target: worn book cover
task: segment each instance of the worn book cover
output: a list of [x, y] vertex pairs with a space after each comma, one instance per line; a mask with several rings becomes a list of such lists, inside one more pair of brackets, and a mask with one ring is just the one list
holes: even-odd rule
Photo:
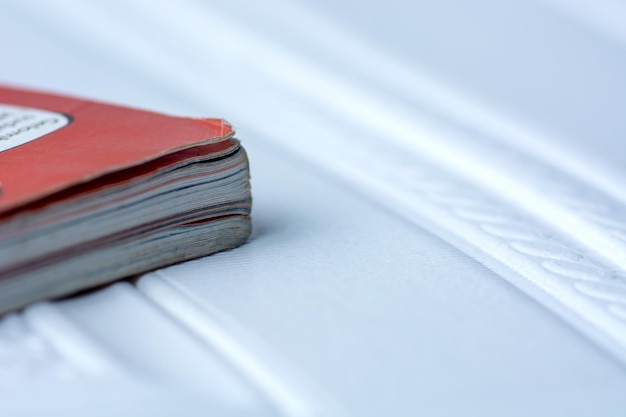
[[244, 242], [250, 232], [250, 214], [251, 202], [247, 157], [229, 124], [220, 119], [197, 119], [176, 117], [62, 96], [0, 87], [0, 311], [21, 306], [33, 300], [61, 295], [184, 260], [235, 247]]

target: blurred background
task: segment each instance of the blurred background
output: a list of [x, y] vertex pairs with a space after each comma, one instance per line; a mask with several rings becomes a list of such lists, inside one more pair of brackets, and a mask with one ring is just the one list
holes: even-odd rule
[[[529, 152], [549, 146], [543, 142], [558, 144], [558, 152], [595, 164], [596, 173], [586, 173], [600, 182], [626, 163], [620, 141], [626, 129], [622, 115], [626, 85], [624, 78], [624, 7], [619, 1], [603, 0], [598, 2], [543, 0], [526, 2], [481, 1], [470, 4], [460, 1], [428, 2], [303, 2], [273, 1], [269, 3], [213, 1], [182, 2], [175, 5], [168, 2], [98, 2], [85, 5], [70, 2], [4, 2], [3, 25], [8, 41], [4, 48], [13, 65], [5, 69], [4, 79], [109, 99], [130, 102], [187, 114], [211, 104], [227, 116], [260, 112], [255, 100], [272, 101], [260, 117], [282, 115], [281, 102], [316, 106], [315, 110], [332, 119], [340, 100], [366, 98], [381, 106], [389, 101], [411, 113], [427, 113], [498, 133], [506, 128], [508, 135], [496, 135], [497, 140], [525, 139], [531, 143], [516, 143]], [[143, 98], [148, 85], [155, 97]]]
[[[62, 414], [98, 410], [154, 415], [180, 406], [190, 414], [377, 415], [624, 415], [626, 291], [622, 285], [626, 263], [626, 147], [626, 5], [617, 0], [445, 1], [157, 1], [0, 0], [1, 82], [185, 116], [225, 118], [233, 124], [251, 156], [255, 202], [255, 234], [249, 245], [237, 251], [177, 266], [142, 278], [139, 286], [124, 285], [72, 300], [36, 306], [0, 325], [10, 334], [14, 320], [24, 320], [32, 329], [5, 340], [5, 370], [20, 357], [20, 338], [35, 331], [79, 369], [66, 385], [59, 385], [59, 373], [17, 371], [4, 379], [15, 394], [9, 413], [37, 414], [45, 406]], [[575, 249], [588, 268], [600, 270], [618, 287], [592, 303], [565, 284], [532, 289], [550, 279], [531, 268], [547, 251], [504, 253], [505, 243], [487, 243], [477, 229], [448, 220], [449, 207], [432, 208], [415, 194], [419, 183], [431, 188], [454, 182], [456, 202], [474, 201], [493, 216], [515, 212], [515, 223], [545, 230], [553, 247]], [[40, 330], [58, 313], [77, 326], [97, 348], [83, 357], [105, 355], [114, 375], [77, 360], [82, 349], [66, 349], [65, 330], [43, 337]], [[180, 313], [172, 295], [161, 296], [161, 280], [195, 299], [203, 314]], [[186, 330], [157, 349], [172, 315]], [[193, 345], [198, 338], [207, 351], [180, 358], [175, 343]], [[42, 394], [42, 403], [25, 404], [33, 391]], [[607, 317], [607, 299], [623, 318]], [[83, 398], [70, 408], [57, 398]], [[203, 354], [222, 365], [199, 365]], [[107, 319], [112, 308], [124, 313], [119, 320]], [[43, 359], [37, 369], [50, 368], [51, 359]], [[140, 347], [151, 355], [130, 355]]]

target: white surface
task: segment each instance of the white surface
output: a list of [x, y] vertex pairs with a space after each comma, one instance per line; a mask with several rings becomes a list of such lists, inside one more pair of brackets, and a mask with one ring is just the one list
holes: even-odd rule
[[[625, 336], [620, 323], [626, 298], [623, 287], [625, 172], [622, 144], [625, 55], [622, 46], [587, 22], [543, 3], [481, 1], [470, 6], [454, 1], [389, 4], [310, 2], [317, 15], [298, 5], [274, 0], [270, 3], [132, 2], [85, 3], [68, 0], [53, 5], [35, 1], [1, 3], [0, 27], [7, 38], [20, 40], [2, 45], [12, 64], [1, 69], [0, 79], [180, 114], [225, 117], [233, 122], [252, 157], [256, 232], [251, 242], [239, 250], [180, 265], [142, 279], [140, 287], [157, 307], [174, 318], [174, 331], [148, 313], [137, 295], [119, 298], [111, 291], [59, 305], [95, 349], [124, 358], [116, 367], [140, 398], [159, 389], [135, 382], [138, 374], [153, 381], [185, 381], [186, 394], [205, 386], [212, 397], [223, 390], [238, 399], [225, 405], [211, 400], [192, 409], [215, 413], [279, 410], [288, 415], [306, 415], [344, 409], [349, 414], [504, 415], [620, 415], [624, 409], [624, 367], [502, 278], [511, 279], [601, 342], [611, 328], [615, 340]], [[487, 213], [488, 220], [514, 215], [522, 229], [489, 227], [492, 233], [521, 238], [536, 226], [559, 246], [510, 246], [510, 240], [485, 246], [481, 231], [457, 228], [444, 220], [454, 211], [455, 205], [498, 204], [504, 212]], [[456, 178], [468, 194], [438, 195], [439, 208], [423, 211], [430, 202], [414, 203], [384, 184], [409, 187], [426, 172], [422, 183], [440, 191], [446, 177]], [[604, 329], [568, 297], [577, 293], [614, 322]], [[547, 298], [531, 282], [557, 283], [561, 275], [576, 279]], [[70, 374], [53, 351], [37, 358], [53, 367], [53, 381]], [[212, 383], [194, 364], [209, 360], [219, 369]], [[85, 391], [83, 406], [102, 403], [97, 389]], [[174, 345], [150, 349], [162, 331]], [[485, 212], [465, 210], [466, 217], [485, 223]], [[372, 159], [373, 144], [394, 147]], [[451, 247], [419, 226], [432, 230], [467, 253]], [[63, 331], [55, 336], [58, 347], [72, 338]], [[96, 373], [96, 384], [120, 377]], [[57, 316], [44, 310], [37, 316], [42, 323]], [[28, 392], [28, 384], [21, 378], [13, 390]], [[161, 282], [174, 287], [173, 292], [155, 290]], [[504, 270], [527, 276], [518, 283]], [[400, 162], [413, 158], [416, 163], [409, 171]], [[541, 278], [549, 264], [558, 274]], [[116, 404], [137, 405], [129, 395]], [[387, 158], [395, 152], [402, 154], [396, 165]], [[110, 312], [124, 298], [127, 308]], [[241, 381], [218, 388], [220, 380]], [[80, 363], [99, 357], [93, 350]], [[135, 345], [150, 354], [132, 354]], [[150, 333], [137, 331], [152, 322]], [[188, 297], [189, 305], [173, 302]]]
[[[471, 3], [455, 0], [435, 2], [421, 1], [408, 3], [396, 1], [382, 7], [376, 2], [345, 1], [341, 2], [316, 1], [307, 3], [363, 40], [395, 57], [408, 66], [436, 76], [458, 93], [498, 114], [509, 118], [525, 129], [541, 134], [513, 144], [525, 150], [530, 143], [553, 163], [558, 163], [562, 158], [580, 161], [571, 173], [606, 186], [624, 199], [626, 193], [614, 180], [625, 175], [626, 155], [620, 141], [626, 133], [626, 123], [621, 113], [626, 104], [626, 51], [619, 39], [597, 35], [610, 25], [602, 22], [586, 24], [549, 6], [551, 2], [479, 0]], [[586, 7], [602, 13], [607, 2], [589, 2]], [[597, 174], [585, 169], [584, 164], [591, 165]], [[615, 20], [621, 19], [619, 13], [613, 13]], [[546, 153], [546, 145], [553, 151]], [[537, 143], [538, 136], [543, 140]]]
[[[245, 378], [225, 363], [211, 348], [199, 343], [194, 336], [141, 296], [127, 282], [63, 302], [34, 304], [23, 312], [9, 316], [0, 324], [1, 362], [3, 369], [2, 388], [4, 395], [2, 407], [3, 415], [39, 415], [43, 412], [54, 415], [116, 414], [125, 415], [166, 415], [173, 412], [192, 415], [274, 415], [276, 411]], [[36, 402], [28, 402], [34, 397], [38, 398]]]
[[[426, 232], [361, 199], [345, 187], [331, 184], [328, 177], [307, 165], [292, 163], [290, 154], [249, 144], [256, 197], [254, 216], [256, 230], [250, 243], [240, 249], [169, 268], [142, 278], [141, 290], [153, 280], [165, 280], [188, 296], [190, 301], [208, 305], [208, 317], [227, 317], [221, 321], [227, 333], [237, 337], [240, 325], [285, 357], [289, 364], [318, 384], [353, 415], [412, 415], [416, 410], [426, 415], [578, 415], [609, 414], [626, 406], [622, 395], [626, 382], [623, 369], [542, 308], [475, 261]], [[271, 368], [275, 364], [243, 334], [241, 346]]]

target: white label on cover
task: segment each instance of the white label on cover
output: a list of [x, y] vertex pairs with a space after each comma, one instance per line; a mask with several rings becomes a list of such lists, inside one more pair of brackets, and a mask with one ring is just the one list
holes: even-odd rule
[[39, 138], [63, 127], [69, 123], [69, 118], [63, 114], [44, 110], [9, 105], [0, 103], [0, 152], [16, 147]]

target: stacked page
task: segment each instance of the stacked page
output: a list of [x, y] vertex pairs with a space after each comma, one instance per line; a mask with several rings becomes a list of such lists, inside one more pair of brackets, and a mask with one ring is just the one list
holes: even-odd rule
[[185, 119], [68, 98], [4, 88], [0, 90], [0, 178], [2, 189], [0, 201], [0, 312], [46, 297], [58, 296], [134, 274], [241, 245], [249, 235], [251, 203], [247, 157], [228, 124], [216, 119]]

